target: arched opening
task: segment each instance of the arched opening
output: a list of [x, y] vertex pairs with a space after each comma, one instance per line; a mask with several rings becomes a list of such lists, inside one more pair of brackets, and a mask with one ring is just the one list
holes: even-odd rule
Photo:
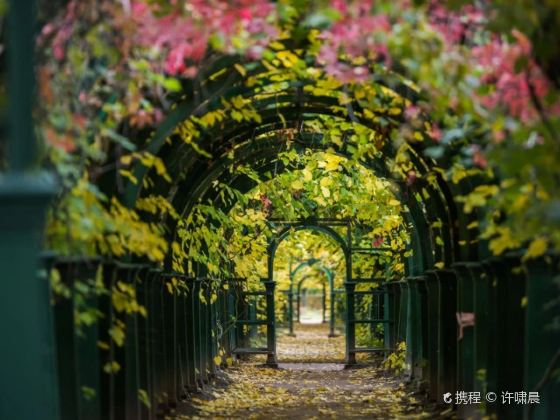
[[325, 322], [326, 306], [326, 281], [317, 282], [317, 280], [311, 276], [305, 276], [297, 283], [297, 307], [296, 312], [297, 322], [301, 324], [321, 324]]

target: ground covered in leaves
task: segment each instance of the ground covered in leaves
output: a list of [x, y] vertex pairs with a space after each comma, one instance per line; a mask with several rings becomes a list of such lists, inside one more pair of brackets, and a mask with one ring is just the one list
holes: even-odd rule
[[213, 418], [242, 419], [303, 418], [307, 419], [332, 418], [389, 418], [428, 419], [442, 417], [432, 405], [428, 405], [418, 394], [404, 384], [403, 378], [397, 378], [384, 371], [373, 361], [359, 368], [344, 370], [344, 337], [328, 338], [328, 324], [311, 325], [297, 324], [295, 338], [280, 334], [277, 349], [280, 364], [278, 370], [262, 367], [263, 360], [256, 357], [227, 369], [224, 384], [193, 398], [191, 407], [179, 419]]

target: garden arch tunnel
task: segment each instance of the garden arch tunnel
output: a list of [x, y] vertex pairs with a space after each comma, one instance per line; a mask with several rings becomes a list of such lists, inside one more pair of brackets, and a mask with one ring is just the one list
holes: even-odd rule
[[[331, 269], [321, 264], [321, 261], [315, 258], [312, 258], [301, 262], [292, 270], [290, 264], [290, 270], [289, 274], [290, 278], [290, 284], [288, 294], [288, 326], [290, 335], [295, 336], [293, 325], [293, 316], [294, 312], [293, 307], [293, 295], [294, 281], [298, 272], [306, 267], [315, 267], [325, 274], [329, 287], [330, 302], [329, 313], [329, 337], [335, 337], [335, 310], [334, 303], [335, 297], [334, 278], [334, 274]], [[297, 319], [300, 323], [300, 290], [304, 277], [298, 281], [297, 286], [296, 300], [297, 302]], [[325, 315], [325, 296], [323, 296], [323, 322]]]
[[[404, 178], [394, 178], [385, 160], [366, 156], [363, 163], [383, 178], [392, 180], [398, 188], [397, 196], [410, 211], [409, 218], [413, 225], [412, 238], [413, 257], [407, 262], [407, 278], [393, 285], [395, 300], [400, 302], [395, 318], [398, 325], [395, 330], [396, 339], [406, 339], [412, 377], [430, 380], [430, 395], [437, 399], [445, 388], [455, 389], [458, 384], [478, 386], [473, 371], [476, 367], [492, 370], [488, 357], [499, 345], [495, 340], [483, 357], [473, 363], [474, 334], [479, 337], [486, 332], [484, 324], [477, 323], [460, 342], [456, 342], [455, 314], [476, 312], [482, 319], [488, 319], [487, 305], [477, 300], [484, 308], [474, 306], [474, 297], [488, 292], [488, 285], [477, 284], [481, 273], [488, 278], [500, 278], [505, 285], [511, 281], [511, 276], [498, 261], [488, 260], [489, 254], [486, 242], [478, 240], [478, 212], [465, 213], [454, 199], [475, 189], [478, 181], [470, 178], [448, 183], [423, 151], [431, 141], [424, 131], [424, 141], [407, 144], [407, 151], [411, 166], [417, 175], [417, 181], [410, 186]], [[259, 96], [266, 83], [271, 84], [269, 70], [254, 63], [246, 64], [230, 59], [224, 59], [207, 72], [206, 95], [204, 101], [197, 104], [187, 101], [181, 102], [151, 139], [148, 148], [164, 160], [175, 182], [171, 198], [174, 204], [186, 212], [200, 200], [215, 199], [218, 193], [209, 186], [216, 180], [235, 186], [241, 191], [249, 191], [255, 183], [243, 175], [229, 173], [228, 168], [232, 162], [247, 163], [264, 173], [281, 164], [274, 162], [280, 151], [286, 150], [285, 129], [291, 129], [299, 135], [289, 147], [321, 149], [332, 148], [336, 153], [351, 156], [350, 143], [337, 144], [325, 139], [318, 130], [305, 130], [304, 123], [325, 115], [369, 127], [387, 137], [390, 129], [374, 124], [357, 111], [365, 108], [350, 94], [350, 104], [337, 108], [338, 100], [344, 89], [330, 97], [323, 93], [316, 95], [311, 91], [317, 86], [316, 80], [303, 80], [295, 74], [269, 97]], [[204, 129], [197, 146], [207, 145], [213, 159], [205, 158], [192, 149], [193, 138], [186, 143], [181, 140], [177, 126], [194, 114], [199, 118], [220, 107], [220, 99], [241, 96], [260, 117], [250, 121], [234, 121], [227, 111], [218, 125]], [[373, 82], [385, 88], [402, 95], [407, 101], [414, 102], [421, 97], [397, 76], [385, 73], [374, 77]], [[251, 86], [245, 85], [246, 77], [233, 70], [233, 62], [246, 67], [248, 76], [258, 81]], [[130, 185], [125, 195], [132, 205], [135, 198], [149, 192]], [[397, 159], [398, 151], [385, 142], [381, 149], [384, 159]], [[510, 362], [525, 363], [532, 350], [528, 349], [525, 354], [507, 354]], [[404, 123], [402, 116], [394, 118], [380, 111], [392, 128]], [[152, 191], [169, 189], [164, 182], [150, 175], [153, 181]], [[455, 150], [451, 147], [446, 150], [445, 167], [450, 168]], [[135, 171], [140, 180], [148, 172], [139, 166]], [[520, 340], [511, 335], [505, 340], [522, 347]], [[512, 295], [523, 293], [525, 283], [519, 283]], [[512, 312], [522, 318], [523, 310], [512, 307]], [[510, 267], [515, 264], [515, 258], [504, 263]], [[534, 379], [517, 377], [517, 382]], [[435, 350], [436, 336], [440, 347]], [[286, 69], [274, 69], [278, 74]]]
[[[252, 162], [257, 156], [269, 160], [285, 147], [285, 140], [277, 136], [274, 140], [257, 139], [258, 133], [273, 133], [289, 128], [300, 130], [304, 121], [317, 119], [321, 115], [332, 116], [337, 102], [336, 97], [314, 96], [305, 92], [307, 87], [314, 88], [314, 80], [300, 80], [288, 84], [288, 87], [274, 92], [275, 96], [259, 99], [258, 86], [249, 88], [243, 86], [243, 78], [234, 71], [227, 71], [220, 76], [212, 78], [208, 83], [209, 98], [198, 107], [204, 110], [197, 118], [218, 107], [221, 99], [241, 96], [247, 100], [251, 100], [251, 108], [260, 116], [258, 121], [239, 122], [232, 120], [217, 131], [209, 127], [199, 141], [207, 145], [214, 158], [210, 160], [203, 158], [188, 145], [178, 139], [168, 146], [164, 141], [184, 120], [188, 120], [190, 112], [197, 111], [196, 105], [187, 101], [179, 104], [176, 110], [163, 124], [149, 144], [149, 150], [161, 156], [169, 167], [173, 179], [184, 180], [177, 185], [178, 208], [184, 208], [186, 212], [208, 190], [209, 185], [219, 172], [224, 172], [233, 150], [235, 160]], [[452, 219], [457, 212], [450, 192], [450, 186], [444, 183], [439, 174], [434, 173], [436, 183], [423, 186], [418, 183], [410, 189], [410, 196], [421, 192], [422, 187], [430, 197], [425, 200], [433, 208], [433, 212], [439, 211], [443, 225], [441, 233], [447, 246], [441, 248], [434, 243], [418, 247], [435, 249], [437, 261], [451, 262], [458, 249], [451, 245], [459, 239], [452, 239], [448, 236], [457, 234], [455, 225]], [[401, 81], [391, 80], [391, 74], [386, 82], [382, 76], [375, 79], [378, 85], [387, 89], [383, 84], [394, 83], [395, 89], [415, 99], [419, 96]], [[419, 152], [410, 147], [411, 157], [418, 175], [428, 175], [430, 165], [420, 157]], [[368, 165], [384, 178], [391, 178], [386, 165], [377, 159], [370, 159]], [[356, 118], [356, 112], [352, 112], [352, 117], [343, 115], [342, 120], [358, 121], [365, 126], [383, 132], [387, 131], [365, 118]], [[304, 147], [329, 147], [324, 143], [318, 142], [311, 136], [304, 140]], [[126, 194], [132, 203], [138, 192], [138, 188], [131, 185]], [[385, 156], [394, 157], [397, 152], [385, 143], [383, 150]], [[249, 73], [262, 77], [267, 76], [266, 68], [256, 68]], [[398, 125], [402, 118], [402, 112], [400, 118], [389, 118], [389, 127]], [[336, 151], [347, 154], [349, 149], [332, 144]], [[215, 68], [208, 72], [211, 76], [223, 70], [218, 63]], [[353, 102], [347, 109], [362, 109], [359, 103]], [[140, 180], [144, 171], [140, 166], [136, 171]], [[411, 209], [419, 206], [409, 198]], [[220, 64], [231, 68], [232, 62], [227, 61]], [[434, 261], [429, 257], [426, 266], [432, 266]], [[424, 231], [420, 238], [430, 237]], [[417, 223], [417, 229], [422, 229], [422, 223]], [[159, 188], [168, 188], [164, 182]], [[158, 191], [158, 184], [151, 190]], [[392, 95], [384, 95], [391, 101]], [[416, 219], [423, 218], [417, 213]], [[440, 257], [439, 252], [446, 252]], [[231, 83], [229, 88], [225, 83]]]
[[[304, 221], [271, 220], [272, 223], [283, 226], [278, 233], [274, 235], [269, 239], [268, 246], [268, 282], [274, 282], [274, 259], [279, 246], [290, 234], [302, 230], [311, 230], [322, 233], [333, 239], [343, 252], [345, 261], [345, 274], [347, 282], [352, 280], [351, 244], [350, 229], [348, 221], [332, 219], [319, 219]], [[289, 312], [288, 316], [289, 328], [289, 333], [294, 336], [293, 327], [293, 283], [297, 272], [307, 266], [312, 266], [320, 262], [314, 258], [301, 262], [290, 274], [290, 287], [288, 296], [289, 302]], [[332, 271], [319, 264], [318, 268], [326, 274], [328, 281], [331, 300], [330, 308], [329, 337], [334, 336], [334, 280]], [[350, 349], [355, 347], [352, 332], [347, 329], [347, 360], [351, 360]], [[347, 237], [343, 238], [332, 226], [347, 226]], [[298, 311], [298, 322], [299, 318], [300, 287], [298, 283], [297, 293]], [[269, 360], [275, 364], [275, 356]]]
[[[267, 83], [274, 85], [270, 80], [271, 73], [281, 73], [284, 69], [278, 69], [272, 72], [261, 66], [250, 64], [246, 65], [249, 75], [261, 78], [262, 82], [247, 88], [245, 78], [232, 69], [232, 59], [225, 59], [205, 74], [218, 76], [209, 78], [205, 89], [208, 93], [205, 100], [198, 105], [188, 101], [181, 102], [150, 140], [148, 149], [163, 159], [174, 182], [171, 199], [175, 207], [186, 213], [200, 200], [210, 200], [216, 205], [219, 192], [210, 187], [215, 180], [235, 186], [242, 192], [251, 189], [256, 183], [242, 175], [232, 174], [228, 169], [233, 162], [246, 163], [265, 173], [274, 165], [279, 152], [286, 150], [285, 129], [297, 130], [298, 138], [291, 146], [296, 148], [333, 149], [339, 154], [351, 156], [351, 144], [338, 145], [326, 140], [320, 132], [302, 129], [304, 122], [318, 119], [323, 115], [357, 123], [380, 133], [389, 133], [387, 129], [358, 114], [364, 108], [354, 97], [344, 112], [336, 109], [342, 88], [330, 97], [323, 93], [319, 96], [309, 93], [308, 87], [317, 87], [317, 80], [303, 80], [292, 74], [293, 81], [287, 81], [281, 89], [275, 89], [272, 96], [262, 97], [261, 93]], [[439, 172], [432, 170], [433, 165], [431, 159], [423, 157], [421, 142], [407, 145], [411, 165], [418, 175], [419, 181], [409, 186], [405, 180], [394, 179], [385, 159], [366, 156], [363, 163], [382, 178], [391, 179], [398, 188], [397, 195], [410, 210], [408, 217], [413, 224], [412, 239], [413, 257], [407, 262], [407, 274], [419, 275], [439, 262], [448, 267], [462, 256], [476, 260], [479, 251], [470, 241], [476, 234], [476, 229], [466, 229], [466, 221], [471, 222], [476, 215], [464, 215], [456, 205], [453, 197], [475, 187], [464, 183], [457, 186], [445, 182]], [[260, 116], [257, 120], [235, 121], [228, 112], [219, 126], [205, 128], [199, 139], [191, 139], [188, 144], [179, 138], [179, 127], [193, 115], [201, 118], [218, 109], [223, 98], [228, 100], [240, 96], [251, 103], [251, 108]], [[420, 96], [395, 75], [385, 74], [375, 77], [373, 83], [383, 87], [388, 107], [400, 93], [405, 95], [398, 105], [402, 109], [406, 101], [416, 101]], [[154, 186], [150, 188], [142, 188], [143, 182], [128, 186], [125, 195], [132, 204], [136, 197], [170, 188], [164, 181], [148, 173], [139, 165], [135, 170], [138, 179], [148, 175]], [[389, 121], [389, 127], [396, 127], [404, 122], [402, 115], [391, 116], [382, 110], [377, 113]], [[382, 147], [383, 157], [391, 159], [397, 158], [397, 152], [387, 141]], [[192, 144], [205, 145], [213, 157], [208, 159], [193, 149]], [[413, 292], [413, 287], [404, 286], [406, 293]], [[440, 228], [431, 227], [439, 220]], [[441, 235], [441, 241], [435, 242], [436, 235]], [[467, 246], [459, 246], [459, 241], [464, 241]], [[434, 182], [425, 181], [430, 175]], [[171, 135], [170, 144], [164, 141]]]
[[[534, 410], [535, 418], [557, 417], [553, 401], [559, 387], [550, 381], [542, 381], [557, 350], [558, 334], [544, 329], [549, 313], [545, 307], [546, 297], [554, 292], [551, 279], [558, 273], [557, 267], [543, 259], [525, 263], [527, 274], [510, 272], [521, 263], [519, 254], [491, 259], [485, 241], [476, 241], [478, 229], [468, 227], [478, 220], [476, 212], [465, 214], [456, 203], [456, 197], [474, 190], [477, 182], [467, 178], [455, 184], [446, 182], [424, 150], [430, 141], [425, 129], [418, 130], [423, 141], [411, 142], [405, 147], [408, 158], [401, 167], [415, 171], [418, 180], [409, 185], [405, 177], [394, 177], [390, 165], [403, 156], [389, 140], [391, 131], [405, 124], [403, 109], [422, 98], [407, 81], [380, 68], [369, 82], [378, 102], [370, 108], [352, 86], [320, 87], [327, 78], [319, 66], [309, 65], [321, 75], [315, 78], [278, 65], [267, 66], [227, 57], [202, 70], [199, 82], [186, 81], [173, 111], [146, 142], [146, 149], [165, 163], [172, 181], [171, 185], [157, 175], [157, 167], [150, 170], [139, 164], [132, 170], [139, 184], [128, 183], [122, 195], [114, 183], [116, 173], [109, 173], [99, 180], [107, 196], [121, 195], [132, 208], [138, 198], [156, 194], [166, 195], [183, 216], [199, 201], [216, 198], [218, 193], [210, 188], [212, 181], [223, 180], [247, 192], [252, 186], [251, 180], [227, 172], [231, 162], [247, 162], [266, 173], [279, 152], [287, 148], [332, 148], [335, 152], [351, 157], [357, 141], [345, 139], [339, 142], [321, 136], [321, 130], [305, 124], [325, 117], [367, 128], [381, 137], [372, 156], [364, 156], [364, 164], [382, 178], [393, 180], [400, 200], [408, 207], [413, 228], [412, 239], [413, 257], [408, 261], [406, 276], [387, 285], [392, 289], [395, 340], [406, 341], [412, 379], [428, 382], [430, 397], [436, 399], [453, 389], [537, 389], [541, 392], [543, 404]], [[67, 418], [145, 418], [150, 406], [139, 403], [138, 388], [147, 390], [153, 411], [173, 406], [185, 391], [197, 387], [216, 370], [213, 358], [231, 351], [234, 341], [231, 332], [216, 334], [227, 322], [227, 315], [236, 298], [222, 283], [215, 301], [211, 281], [196, 273], [185, 274], [147, 262], [57, 259], [45, 259], [47, 268], [56, 267], [62, 273], [78, 273], [84, 281], [100, 268], [112, 294], [119, 280], [133, 289], [152, 316], [144, 320], [137, 312], [126, 319], [127, 337], [122, 346], [115, 345], [106, 331], [116, 315], [110, 311], [111, 296], [97, 296], [94, 302], [110, 316], [87, 331], [87, 351], [77, 351], [77, 338], [73, 333], [74, 302], [54, 308], [60, 360], [73, 360], [81, 376], [60, 370], [57, 389], [62, 413]], [[121, 369], [109, 378], [97, 375], [107, 359], [95, 346], [99, 338], [109, 343]], [[92, 383], [99, 398], [86, 403], [77, 391]], [[189, 283], [188, 293], [172, 289], [176, 277]], [[488, 409], [511, 419], [511, 407], [495, 406]], [[455, 151], [450, 146], [443, 167], [450, 168]], [[285, 142], [286, 130], [299, 134], [296, 142]], [[209, 121], [210, 112], [218, 112], [219, 118], [202, 126], [199, 121]], [[304, 61], [312, 62], [314, 58], [294, 50]], [[474, 313], [474, 326], [461, 321]], [[520, 298], [528, 295], [527, 307], [519, 307]], [[521, 326], [514, 331], [498, 327], [513, 324]], [[512, 365], [524, 366], [523, 372], [507, 368]], [[170, 236], [175, 234], [176, 225], [170, 221]], [[212, 157], [200, 153], [194, 149], [203, 147]], [[487, 372], [483, 381], [477, 378], [479, 371]], [[70, 283], [77, 279], [71, 275], [62, 279]], [[557, 255], [547, 257], [557, 265]], [[21, 401], [22, 393], [13, 400]]]
[[[306, 290], [303, 286], [305, 282], [313, 277], [310, 275], [306, 275], [301, 278], [297, 283], [296, 288], [297, 289], [296, 296], [296, 318], [299, 324], [301, 321], [301, 312], [302, 300], [307, 300], [307, 295]], [[327, 281], [323, 280], [319, 283], [322, 285], [323, 290], [321, 296], [322, 301], [321, 305], [322, 311], [321, 323], [326, 322], [326, 300], [327, 290], [326, 285]]]

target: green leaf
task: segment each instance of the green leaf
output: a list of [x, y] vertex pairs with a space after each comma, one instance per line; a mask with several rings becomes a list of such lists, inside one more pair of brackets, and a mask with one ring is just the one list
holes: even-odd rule
[[182, 86], [179, 80], [175, 78], [165, 78], [163, 85], [166, 90], [174, 92], [179, 92], [182, 90]]
[[143, 389], [138, 389], [138, 397], [141, 403], [144, 404], [147, 408], [151, 408], [151, 402], [148, 393]]

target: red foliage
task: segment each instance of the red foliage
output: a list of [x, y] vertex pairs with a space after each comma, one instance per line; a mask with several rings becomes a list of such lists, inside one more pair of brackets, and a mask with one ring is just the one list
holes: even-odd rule
[[488, 166], [488, 162], [486, 157], [479, 146], [477, 145], [471, 145], [472, 156], [473, 164], [483, 169], [484, 169]]
[[269, 199], [267, 195], [263, 194], [260, 196], [260, 200], [262, 204], [262, 208], [264, 212], [268, 213], [271, 209], [272, 205], [272, 201]]
[[[539, 116], [532, 100], [544, 101], [551, 87], [550, 83], [542, 71], [531, 57], [531, 43], [521, 32], [514, 31], [513, 35], [516, 39], [517, 43], [506, 43], [496, 37], [487, 44], [473, 48], [472, 55], [478, 65], [482, 66], [484, 73], [482, 81], [493, 86], [493, 91], [480, 97], [481, 103], [489, 109], [501, 107], [508, 113], [524, 122], [530, 122]], [[525, 62], [523, 68], [517, 71], [515, 66], [520, 62]], [[550, 110], [554, 112], [559, 111], [557, 107]]]
[[[488, 109], [494, 109], [498, 107], [510, 115], [517, 118], [526, 123], [538, 117], [533, 100], [543, 101], [551, 87], [549, 82], [542, 71], [531, 57], [531, 43], [525, 35], [515, 30], [511, 32], [516, 42], [506, 42], [497, 36], [492, 37], [487, 43], [473, 47], [472, 54], [474, 65], [482, 67], [484, 73], [481, 79], [486, 88], [489, 84], [494, 88], [488, 93], [484, 93], [478, 97], [481, 104]], [[472, 42], [475, 32], [485, 23], [485, 19], [482, 8], [471, 4], [462, 6], [460, 10], [456, 12], [450, 11], [446, 6], [446, 0], [431, 0], [428, 10], [431, 25], [442, 34], [448, 48], [461, 44]], [[477, 159], [481, 166], [485, 166], [485, 159]], [[560, 111], [560, 105], [556, 105], [552, 110]], [[520, 70], [515, 69], [519, 62]]]
[[324, 41], [318, 56], [319, 62], [324, 65], [326, 72], [344, 82], [359, 81], [365, 80], [369, 75], [367, 63], [360, 65], [355, 65], [339, 60], [339, 54], [346, 56], [346, 61], [350, 61], [355, 58], [366, 57], [378, 61], [389, 62], [389, 55], [385, 44], [379, 40], [378, 34], [390, 32], [391, 28], [388, 16], [381, 14], [373, 15], [369, 14], [373, 3], [368, 0], [349, 2], [344, 2], [337, 0], [331, 0], [331, 6], [341, 14], [341, 18], [334, 23], [330, 28], [322, 32], [319, 38]]
[[77, 3], [74, 1], [70, 1], [66, 7], [65, 13], [60, 22], [50, 22], [43, 27], [38, 40], [40, 45], [47, 37], [53, 36], [52, 43], [51, 42], [53, 56], [56, 60], [61, 61], [65, 59], [66, 55], [66, 46], [72, 35], [75, 28]]
[[484, 15], [482, 9], [472, 4], [464, 5], [456, 12], [450, 11], [446, 6], [446, 0], [431, 0], [429, 4], [428, 11], [429, 18], [431, 25], [441, 33], [448, 44], [452, 45], [460, 43], [472, 38], [476, 30], [484, 21]]
[[167, 73], [191, 77], [196, 74], [197, 64], [205, 57], [211, 35], [224, 41], [223, 49], [230, 52], [240, 49], [238, 44], [234, 49], [233, 39], [236, 35], [244, 33], [249, 44], [241, 46], [250, 57], [258, 56], [268, 42], [276, 36], [277, 28], [269, 22], [275, 8], [274, 4], [266, 0], [237, 0], [228, 2], [217, 0], [195, 0], [188, 2], [184, 9], [162, 16], [156, 16], [155, 12], [145, 1], [137, 0], [132, 4], [132, 18], [137, 27], [137, 43], [142, 46], [166, 49], [167, 53], [164, 68]]
[[374, 247], [378, 247], [382, 245], [384, 241], [384, 237], [381, 235], [375, 235], [375, 238], [373, 242], [372, 241], [372, 246]]

